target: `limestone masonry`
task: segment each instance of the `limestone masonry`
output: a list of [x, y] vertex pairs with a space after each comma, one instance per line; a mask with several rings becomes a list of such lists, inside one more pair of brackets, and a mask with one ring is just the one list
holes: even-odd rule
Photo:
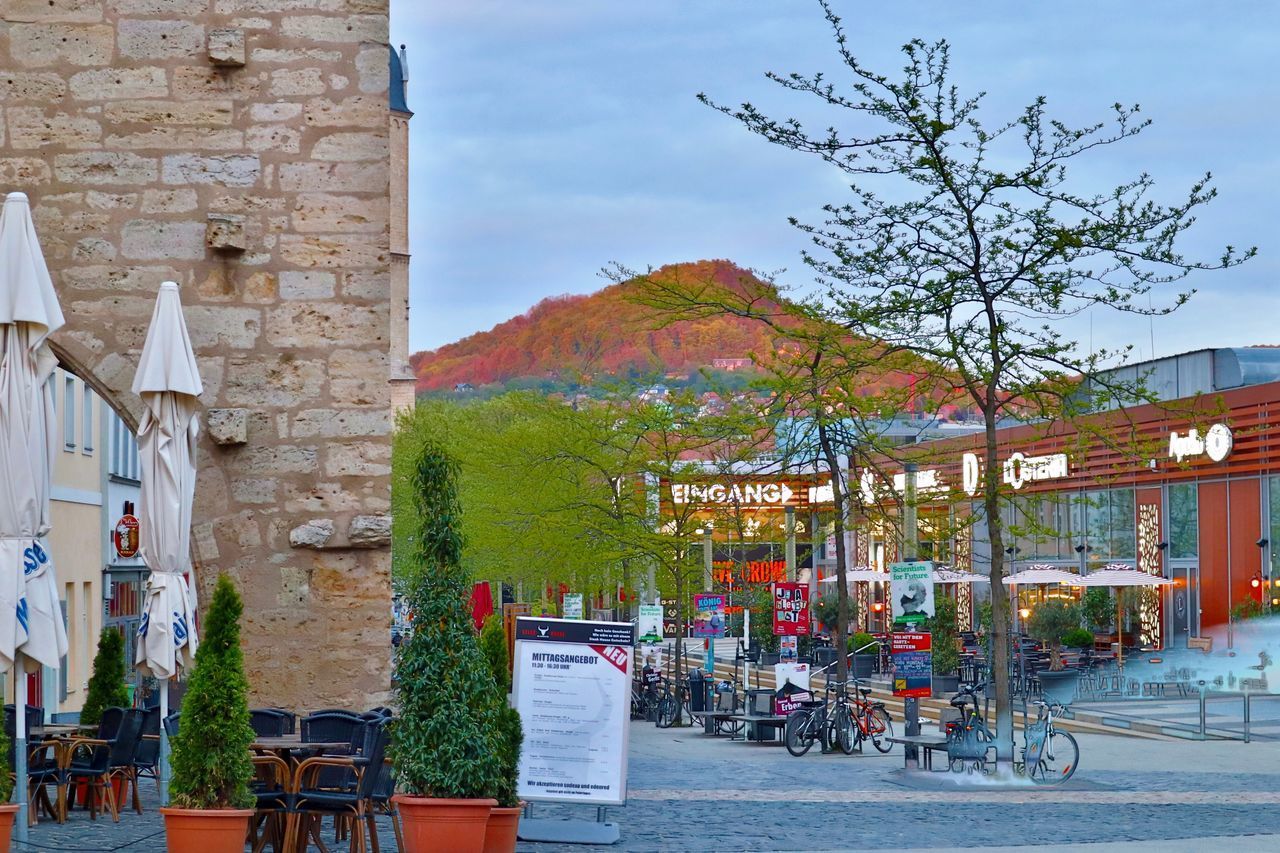
[[135, 425], [141, 406], [129, 390], [158, 285], [178, 281], [205, 386], [193, 542], [198, 587], [207, 594], [219, 572], [230, 575], [245, 597], [244, 643], [254, 703], [303, 708], [378, 704], [387, 698], [390, 665], [389, 484], [393, 406], [413, 398], [407, 363], [406, 106], [389, 92], [389, 52], [387, 0], [0, 0], [0, 191], [25, 190], [68, 322], [55, 341], [59, 356]]

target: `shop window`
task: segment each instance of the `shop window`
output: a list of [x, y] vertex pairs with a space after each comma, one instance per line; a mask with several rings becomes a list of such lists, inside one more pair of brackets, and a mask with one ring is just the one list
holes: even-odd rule
[[74, 451], [76, 447], [76, 412], [75, 381], [74, 377], [69, 375], [65, 377], [63, 422], [64, 434], [64, 446], [67, 451]]
[[1109, 523], [1110, 557], [1120, 559], [1136, 559], [1136, 539], [1135, 494], [1132, 488], [1109, 490]]
[[[1171, 559], [1193, 559], [1198, 557], [1198, 489], [1195, 483], [1170, 485], [1167, 490], [1168, 510], [1168, 527], [1169, 555]], [[1272, 518], [1273, 530], [1276, 520], [1276, 494], [1273, 486], [1272, 493]]]

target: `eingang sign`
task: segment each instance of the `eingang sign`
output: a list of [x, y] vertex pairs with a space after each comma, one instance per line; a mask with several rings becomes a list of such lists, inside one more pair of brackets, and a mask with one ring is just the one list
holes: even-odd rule
[[815, 485], [812, 480], [801, 480], [780, 477], [772, 478], [727, 478], [723, 480], [711, 479], [689, 482], [672, 482], [663, 485], [672, 505], [717, 508], [775, 509], [789, 507], [799, 508], [819, 504], [833, 503], [832, 489], [829, 483]]

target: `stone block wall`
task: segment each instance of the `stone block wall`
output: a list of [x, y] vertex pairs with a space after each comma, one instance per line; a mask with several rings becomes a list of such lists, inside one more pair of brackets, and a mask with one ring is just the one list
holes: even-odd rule
[[62, 359], [136, 425], [139, 403], [129, 390], [158, 285], [177, 280], [205, 387], [193, 544], [199, 589], [207, 593], [218, 573], [229, 573], [245, 597], [244, 643], [255, 702], [301, 707], [374, 705], [385, 700], [389, 683], [389, 502], [391, 394], [389, 183], [387, 0], [5, 0], [0, 3], [0, 191], [23, 190], [31, 197], [37, 228], [69, 323], [54, 341]]

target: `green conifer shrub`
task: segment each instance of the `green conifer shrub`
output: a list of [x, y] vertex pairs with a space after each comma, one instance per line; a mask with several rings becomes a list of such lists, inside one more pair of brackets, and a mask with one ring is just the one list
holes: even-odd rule
[[201, 809], [251, 808], [256, 802], [248, 787], [254, 772], [249, 748], [256, 737], [250, 723], [239, 621], [243, 608], [241, 597], [226, 575], [220, 576], [204, 624], [205, 632], [200, 641], [182, 705], [179, 732], [172, 740], [172, 804], [180, 808]]
[[520, 804], [516, 793], [520, 752], [523, 739], [522, 721], [518, 712], [507, 703], [507, 695], [510, 691], [510, 673], [505, 636], [500, 619], [496, 616], [490, 616], [486, 621], [480, 634], [480, 645], [495, 681], [498, 706], [498, 725], [494, 740], [494, 748], [500, 763], [499, 779], [493, 794], [500, 808], [511, 808]]
[[84, 705], [80, 714], [80, 722], [84, 724], [96, 724], [100, 722], [104, 710], [111, 707], [128, 707], [130, 703], [125, 677], [125, 663], [122, 633], [118, 629], [107, 627], [101, 632], [93, 665], [92, 675], [89, 681]]
[[411, 795], [442, 798], [490, 798], [499, 786], [501, 762], [494, 747], [499, 715], [498, 688], [478, 645], [469, 610], [470, 580], [461, 565], [460, 505], [458, 500], [456, 465], [438, 444], [427, 442], [413, 461], [412, 478], [417, 527], [418, 559], [406, 569], [406, 597], [412, 620], [412, 632], [399, 648], [396, 660], [396, 689], [400, 714], [392, 729], [391, 754], [400, 787]]

